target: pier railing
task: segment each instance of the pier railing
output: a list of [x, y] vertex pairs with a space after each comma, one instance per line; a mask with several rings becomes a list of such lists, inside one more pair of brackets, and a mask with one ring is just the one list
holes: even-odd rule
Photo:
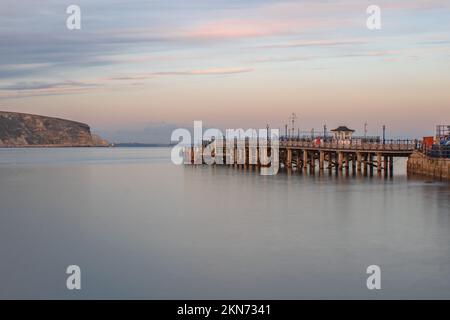
[[315, 140], [289, 139], [283, 138], [280, 142], [280, 147], [320, 149], [346, 150], [377, 151], [402, 151], [411, 152], [420, 148], [420, 142], [416, 140], [388, 140], [377, 142], [367, 142], [359, 140], [327, 141], [317, 139]]
[[[362, 151], [376, 152], [378, 151], [411, 153], [416, 150], [423, 150], [421, 140], [397, 139], [393, 139], [376, 141], [363, 139], [339, 140], [331, 139], [289, 138], [284, 137], [280, 137], [279, 144], [279, 148], [291, 148], [335, 150]], [[249, 137], [244, 139], [234, 139], [234, 144], [237, 145], [241, 144], [242, 145], [248, 146], [250, 141]], [[213, 141], [203, 141], [203, 147], [209, 144]], [[269, 147], [272, 144], [270, 139], [266, 140]], [[259, 139], [252, 140], [259, 146]], [[222, 139], [222, 144], [226, 146], [226, 141]]]

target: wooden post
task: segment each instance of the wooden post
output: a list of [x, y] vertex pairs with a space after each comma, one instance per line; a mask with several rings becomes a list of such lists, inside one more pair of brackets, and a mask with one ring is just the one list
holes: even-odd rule
[[310, 165], [310, 173], [315, 173], [315, 152], [313, 152], [315, 151], [311, 152]]
[[368, 153], [364, 154], [363, 158], [364, 166], [363, 164], [364, 171], [363, 169], [363, 173], [366, 177], [368, 170], [368, 154], [366, 154]]
[[249, 154], [250, 148], [246, 145], [244, 148], [244, 168], [247, 169], [249, 162]]
[[308, 152], [305, 148], [303, 151], [303, 167], [306, 171], [307, 168], [308, 158]]
[[223, 154], [222, 160], [222, 164], [224, 164], [225, 166], [227, 159], [227, 150], [225, 141], [222, 141], [223, 145], [222, 146], [222, 156]]
[[256, 166], [259, 167], [260, 167], [261, 163], [260, 158], [260, 148], [261, 147], [257, 146], [256, 151], [257, 155], [256, 153]]
[[381, 153], [377, 153], [377, 169], [378, 175], [381, 175], [382, 169], [382, 157]]
[[248, 145], [246, 161], [247, 162], [247, 166], [245, 166], [251, 170], [251, 157], [253, 156], [251, 147], [249, 146], [251, 145]]
[[291, 168], [292, 164], [292, 149], [289, 149], [288, 147], [287, 151], [286, 162], [285, 164], [286, 168]]
[[394, 160], [393, 156], [390, 156], [389, 163], [389, 173], [390, 177], [393, 177]]
[[389, 165], [388, 156], [385, 155], [384, 158], [384, 176], [387, 177], [388, 175], [388, 167]]
[[245, 145], [238, 148], [239, 153], [238, 160], [238, 167], [240, 168], [244, 168], [245, 166], [246, 154], [246, 150]]
[[345, 159], [345, 171], [347, 175], [349, 172], [349, 154], [347, 151], [344, 155]]
[[362, 171], [362, 154], [359, 152], [356, 153], [357, 163], [357, 171], [360, 172]]
[[[197, 147], [194, 146], [193, 149], [193, 164], [199, 165], [197, 164], [203, 164], [202, 150], [203, 146]], [[199, 155], [200, 153], [200, 157]]]
[[332, 152], [328, 152], [328, 168], [331, 172], [332, 166]]
[[343, 166], [343, 152], [338, 152], [338, 169], [341, 170], [342, 170]]
[[201, 149], [200, 160], [201, 158], [201, 162], [202, 166], [204, 164], [206, 164], [204, 157], [203, 158], [205, 147], [202, 145], [200, 149]]
[[319, 154], [319, 170], [322, 171], [323, 171], [324, 167], [325, 153], [324, 151], [320, 151]]
[[238, 166], [238, 149], [236, 144], [234, 144], [233, 149], [234, 149], [233, 154], [233, 164], [235, 167], [236, 169]]
[[339, 158], [339, 154], [337, 151], [334, 153], [335, 169], [336, 175], [339, 171], [339, 164], [338, 166]]
[[352, 153], [352, 174], [355, 175], [356, 173], [356, 153]]
[[328, 173], [331, 177], [332, 173], [332, 165], [333, 167], [332, 160], [333, 153], [331, 152], [326, 153], [328, 154]]

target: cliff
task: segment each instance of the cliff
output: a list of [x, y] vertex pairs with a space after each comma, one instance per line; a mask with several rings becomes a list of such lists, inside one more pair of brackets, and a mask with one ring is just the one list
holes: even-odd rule
[[37, 115], [0, 111], [0, 147], [34, 147], [38, 146], [49, 147], [78, 147], [109, 146], [108, 142], [96, 136], [91, 134], [90, 127], [86, 124], [68, 120]]

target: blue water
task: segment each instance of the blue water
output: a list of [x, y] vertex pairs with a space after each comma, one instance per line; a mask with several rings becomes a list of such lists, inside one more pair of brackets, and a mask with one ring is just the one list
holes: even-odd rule
[[[84, 149], [0, 149], [0, 298], [36, 298], [87, 299], [110, 298], [175, 299], [249, 299], [360, 298], [376, 299], [385, 298], [450, 298], [450, 184], [417, 179], [407, 179], [403, 160], [396, 160], [396, 174], [393, 179], [358, 177], [306, 175], [281, 173], [276, 176], [260, 176], [255, 172], [222, 167], [176, 166], [170, 162], [170, 149], [142, 148], [119, 148], [103, 149], [88, 148]], [[73, 264], [81, 266], [81, 291], [69, 291], [66, 287], [66, 267]], [[381, 266], [381, 290], [368, 290], [366, 286], [366, 267], [373, 264]]]

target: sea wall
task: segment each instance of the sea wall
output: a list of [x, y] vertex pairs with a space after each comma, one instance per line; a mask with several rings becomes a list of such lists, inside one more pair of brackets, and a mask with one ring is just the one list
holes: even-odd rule
[[415, 152], [408, 158], [407, 167], [408, 175], [418, 175], [430, 177], [441, 180], [450, 180], [450, 159], [440, 158], [432, 158], [425, 155], [419, 152]]

